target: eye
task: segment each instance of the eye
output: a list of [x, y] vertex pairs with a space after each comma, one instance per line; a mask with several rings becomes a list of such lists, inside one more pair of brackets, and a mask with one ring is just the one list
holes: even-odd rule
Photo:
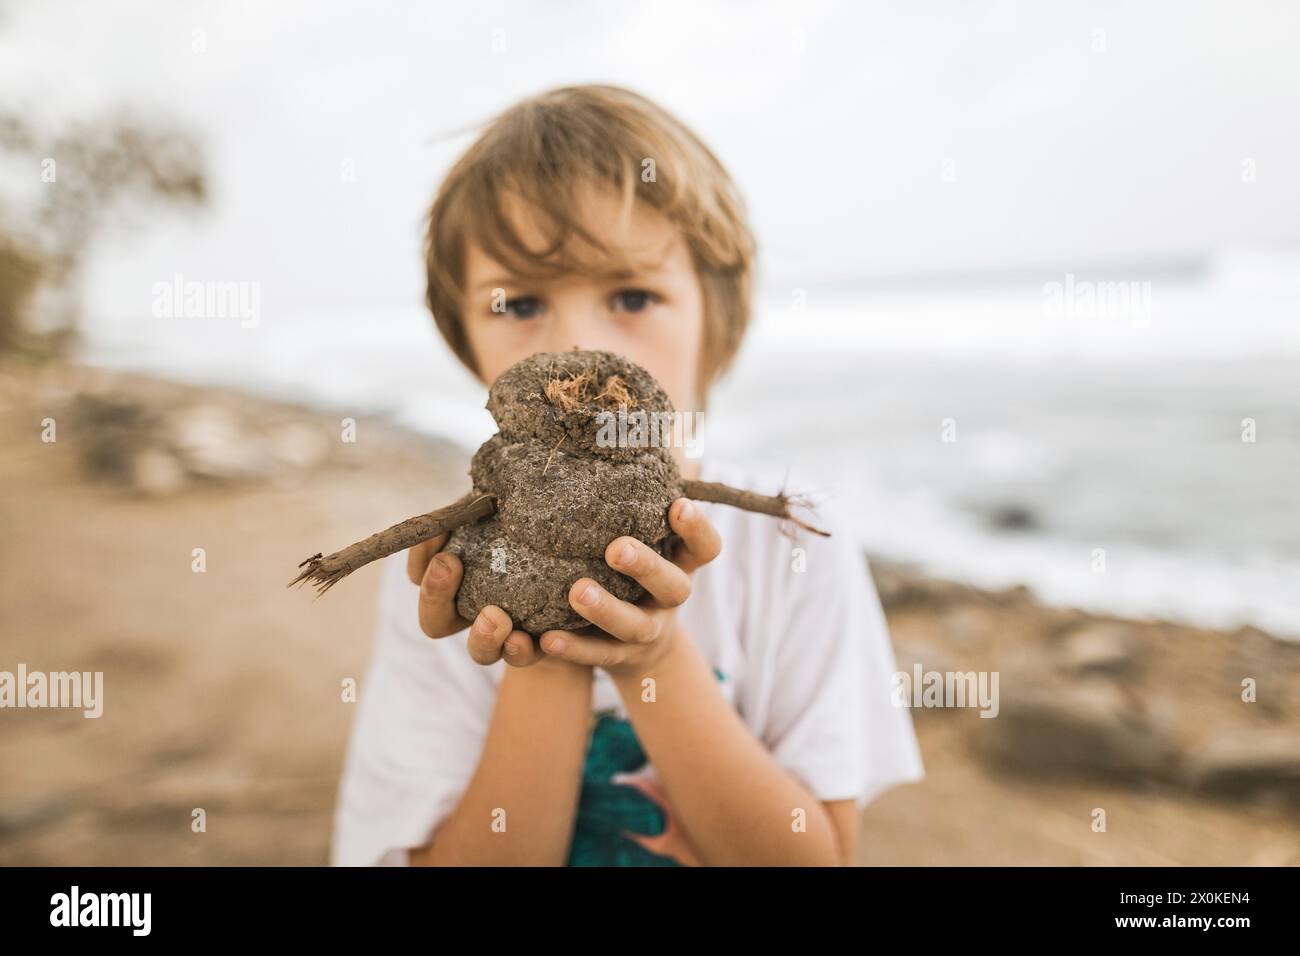
[[612, 305], [616, 310], [631, 313], [638, 313], [643, 311], [650, 305], [658, 301], [660, 297], [648, 291], [639, 289], [625, 289], [614, 294], [612, 301]]
[[507, 300], [504, 309], [505, 313], [519, 320], [525, 320], [534, 318], [541, 313], [543, 307], [540, 299], [534, 296], [523, 296]]

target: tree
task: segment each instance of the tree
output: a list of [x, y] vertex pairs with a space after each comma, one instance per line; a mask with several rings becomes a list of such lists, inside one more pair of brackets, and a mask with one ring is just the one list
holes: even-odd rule
[[175, 205], [197, 207], [208, 200], [206, 168], [199, 139], [191, 131], [161, 123], [146, 123], [127, 111], [68, 123], [55, 132], [45, 132], [16, 113], [0, 111], [0, 159], [13, 174], [0, 179], [0, 217], [0, 351], [19, 349], [46, 353], [63, 349], [80, 325], [81, 302], [79, 280], [92, 240], [109, 224], [121, 226], [132, 206]]

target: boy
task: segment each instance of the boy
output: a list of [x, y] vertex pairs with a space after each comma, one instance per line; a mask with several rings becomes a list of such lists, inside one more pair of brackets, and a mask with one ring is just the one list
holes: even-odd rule
[[[878, 599], [851, 535], [789, 541], [773, 518], [678, 499], [668, 517], [681, 542], [670, 561], [632, 537], [611, 541], [605, 559], [649, 592], [638, 606], [619, 601], [587, 578], [574, 582], [569, 601], [593, 627], [581, 633], [548, 631], [537, 643], [496, 606], [465, 622], [453, 607], [462, 567], [439, 538], [390, 559], [384, 571], [379, 626], [341, 786], [333, 854], [335, 864], [664, 865], [850, 864], [855, 860], [859, 810], [880, 790], [923, 774], [910, 717], [890, 704], [889, 681], [895, 665]], [[428, 304], [451, 349], [484, 384], [529, 354], [582, 348], [619, 352], [656, 376], [680, 412], [703, 409], [708, 389], [734, 356], [749, 318], [753, 244], [737, 192], [717, 158], [676, 119], [638, 95], [606, 85], [559, 89], [520, 103], [497, 118], [448, 174], [431, 211], [427, 240]], [[770, 483], [675, 451], [684, 475], [772, 493]]]

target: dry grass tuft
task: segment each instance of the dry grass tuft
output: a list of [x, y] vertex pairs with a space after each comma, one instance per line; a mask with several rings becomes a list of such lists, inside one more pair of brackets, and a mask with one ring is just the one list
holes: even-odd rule
[[584, 371], [576, 375], [565, 378], [552, 379], [545, 384], [545, 396], [548, 401], [565, 411], [573, 411], [593, 404], [611, 410], [621, 407], [629, 408], [637, 406], [637, 397], [619, 375], [610, 375], [605, 381], [603, 386], [597, 392], [594, 372]]

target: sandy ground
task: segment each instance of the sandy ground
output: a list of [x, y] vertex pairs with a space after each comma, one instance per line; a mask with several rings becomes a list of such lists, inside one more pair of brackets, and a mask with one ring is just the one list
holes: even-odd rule
[[[320, 864], [326, 862], [335, 790], [354, 706], [342, 700], [342, 682], [364, 677], [378, 569], [366, 568], [323, 601], [283, 586], [307, 551], [350, 542], [400, 518], [448, 501], [466, 485], [464, 458], [374, 422], [360, 421], [357, 443], [334, 449], [326, 463], [274, 481], [203, 484], [163, 497], [146, 497], [83, 474], [77, 424], [64, 417], [55, 443], [40, 441], [41, 420], [64, 409], [70, 374], [8, 369], [0, 373], [0, 474], [5, 492], [0, 498], [0, 670], [103, 670], [108, 704], [97, 721], [62, 710], [0, 710], [0, 864]], [[992, 731], [973, 711], [914, 711], [928, 772], [925, 782], [887, 792], [865, 811], [860, 862], [867, 864], [1277, 864], [1300, 862], [1300, 812], [1286, 796], [1200, 797], [1178, 783], [1104, 779], [1098, 775], [1008, 771], [981, 756], [980, 737]], [[1083, 616], [1042, 608], [1023, 595], [993, 596], [937, 585], [910, 591], [893, 579], [885, 592], [900, 660], [945, 660], [958, 667], [1017, 666]], [[1144, 679], [1164, 689], [1159, 711], [1181, 731], [1224, 723], [1218, 708], [1239, 708], [1232, 657], [1241, 637], [1145, 623], [1134, 627], [1157, 651]], [[1295, 730], [1296, 700], [1276, 694], [1261, 724]], [[1271, 673], [1295, 677], [1294, 654], [1256, 637]], [[192, 571], [194, 548], [206, 549], [206, 572]], [[1105, 833], [1091, 828], [1096, 807], [1108, 814]], [[206, 832], [192, 832], [195, 809], [206, 813]], [[1205, 710], [1204, 695], [1224, 700]]]

